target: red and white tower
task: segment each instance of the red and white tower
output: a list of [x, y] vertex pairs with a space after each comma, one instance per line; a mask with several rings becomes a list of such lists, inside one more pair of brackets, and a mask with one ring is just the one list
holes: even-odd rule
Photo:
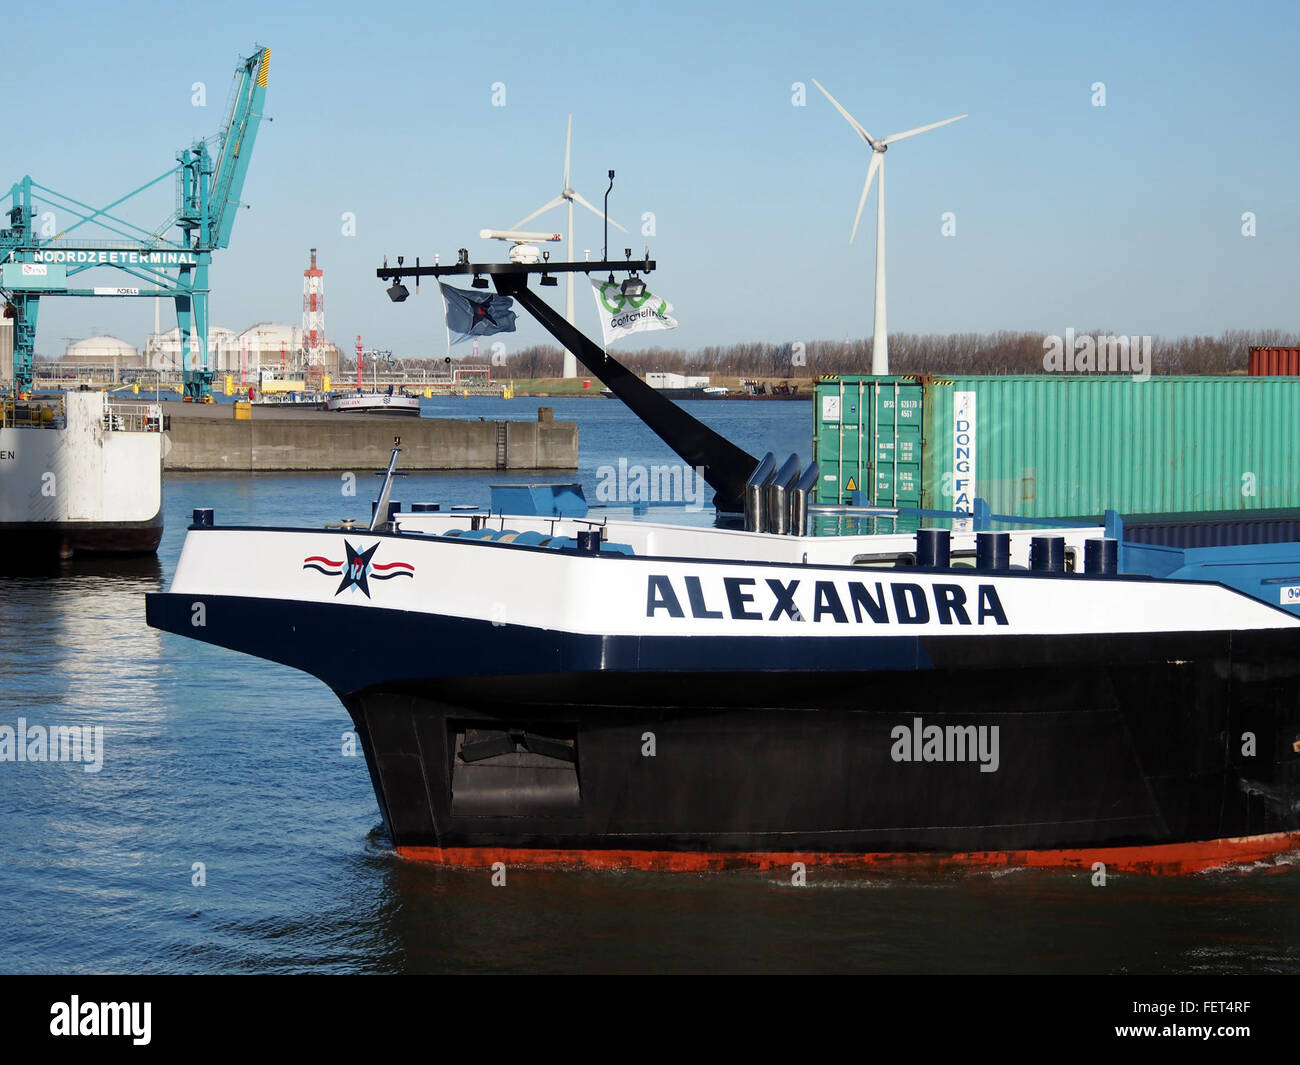
[[302, 342], [308, 367], [324, 366], [325, 327], [323, 271], [317, 267], [316, 249], [312, 248], [310, 267], [304, 271]]

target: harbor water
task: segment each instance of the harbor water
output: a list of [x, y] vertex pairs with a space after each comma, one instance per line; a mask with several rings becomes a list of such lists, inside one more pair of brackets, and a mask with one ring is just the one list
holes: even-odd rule
[[[485, 870], [446, 870], [399, 860], [388, 846], [363, 758], [348, 751], [349, 718], [321, 682], [289, 669], [151, 630], [144, 623], [144, 593], [164, 588], [176, 564], [192, 509], [212, 506], [219, 524], [309, 524], [366, 518], [379, 483], [374, 470], [357, 470], [353, 495], [346, 474], [170, 474], [165, 485], [166, 531], [157, 560], [78, 563], [56, 574], [0, 577], [0, 725], [102, 727], [102, 763], [0, 762], [0, 972], [72, 972], [781, 971], [1101, 973], [1295, 972], [1300, 969], [1300, 865], [1220, 871], [1178, 878], [1110, 876], [1102, 886], [1091, 872], [1005, 870], [939, 874], [856, 872], [808, 867], [804, 887], [787, 871], [674, 874], [508, 869], [502, 886]], [[580, 470], [545, 474], [411, 474], [393, 492], [402, 502], [487, 503], [491, 483], [579, 479], [592, 502], [618, 471], [679, 461], [617, 401], [540, 400], [580, 426]], [[750, 452], [810, 455], [810, 404], [699, 401], [690, 411]], [[423, 403], [429, 417], [532, 418], [535, 401], [457, 398]]]

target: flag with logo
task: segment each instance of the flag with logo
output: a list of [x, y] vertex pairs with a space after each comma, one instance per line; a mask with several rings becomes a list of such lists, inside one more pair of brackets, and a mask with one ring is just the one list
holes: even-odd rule
[[501, 294], [462, 290], [440, 283], [440, 287], [446, 307], [446, 323], [450, 332], [456, 335], [457, 342], [473, 336], [482, 336], [515, 330], [516, 313], [512, 310], [514, 300]]
[[635, 333], [654, 330], [675, 329], [679, 323], [668, 314], [672, 309], [671, 305], [647, 289], [638, 297], [622, 295], [621, 283], [593, 278], [592, 283], [606, 348], [616, 340]]

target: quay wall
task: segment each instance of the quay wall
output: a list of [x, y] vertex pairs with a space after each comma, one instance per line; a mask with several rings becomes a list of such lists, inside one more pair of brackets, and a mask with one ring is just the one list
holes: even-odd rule
[[228, 404], [203, 407], [166, 402], [164, 410], [169, 420], [164, 468], [176, 471], [252, 471], [337, 470], [387, 466], [395, 435], [402, 440], [401, 470], [479, 470], [576, 469], [578, 464], [577, 423], [554, 421], [487, 421], [342, 414], [313, 411], [270, 411], [254, 408], [251, 419], [235, 420]]

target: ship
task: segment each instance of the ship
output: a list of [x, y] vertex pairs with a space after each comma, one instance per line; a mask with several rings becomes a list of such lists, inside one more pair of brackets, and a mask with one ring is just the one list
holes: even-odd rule
[[237, 399], [246, 395], [253, 406], [266, 407], [324, 410], [329, 399], [328, 378], [316, 367], [286, 366], [282, 367], [264, 367], [259, 370], [256, 385], [242, 384], [232, 391], [232, 383], [228, 382], [227, 393], [236, 395]]
[[[745, 528], [696, 528], [574, 515], [400, 513], [389, 500], [398, 447], [368, 529], [221, 528], [210, 511], [197, 510], [169, 591], [146, 597], [150, 626], [303, 670], [336, 692], [360, 738], [385, 827], [399, 855], [446, 864], [554, 863], [678, 870], [788, 867], [792, 863], [1054, 866], [1171, 873], [1276, 859], [1300, 850], [1300, 590], [1300, 544], [1181, 551], [1124, 543], [1122, 525], [974, 529], [968, 513], [910, 515], [941, 527], [837, 537], [808, 536], [807, 488], [817, 468], [757, 461], [648, 386], [566, 322], [527, 287], [527, 267], [461, 264], [422, 271], [487, 273], [612, 389], [713, 486], [719, 511], [745, 513]], [[623, 263], [572, 264], [601, 272]]]
[[265, 367], [260, 369], [258, 376], [258, 391], [261, 396], [296, 394], [305, 393], [312, 390], [309, 385], [307, 372], [301, 368], [292, 369], [288, 368]]
[[787, 380], [769, 383], [756, 379], [741, 379], [739, 391], [728, 393], [720, 398], [748, 400], [783, 400], [810, 399], [811, 393], [807, 390], [801, 393], [799, 384], [792, 385]]
[[[1006, 534], [1004, 564], [953, 566], [954, 557], [976, 555], [982, 533], [953, 532], [944, 564], [918, 564], [915, 536], [797, 537], [628, 521], [422, 513], [402, 516], [369, 530], [225, 529], [198, 515], [168, 592], [147, 597], [151, 626], [294, 667], [322, 679], [346, 706], [360, 738], [385, 824], [398, 854], [445, 863], [561, 862], [691, 870], [786, 863], [927, 860], [1202, 868], [1300, 847], [1300, 609], [1266, 597], [1278, 587], [1255, 575], [1255, 593], [1230, 585], [1232, 565], [1194, 565], [1184, 578], [1026, 567], [1037, 529]], [[1060, 558], [1086, 556], [1098, 529], [1053, 530]]]
[[113, 403], [100, 391], [66, 391], [27, 398], [0, 398], [0, 540], [7, 563], [27, 564], [86, 555], [145, 555], [155, 553], [163, 532], [162, 500], [163, 418], [160, 405]]
[[[359, 335], [356, 346], [357, 381], [355, 389], [330, 393], [324, 405], [324, 409], [338, 413], [360, 413], [397, 414], [420, 417], [420, 397], [408, 393], [404, 387], [397, 390], [391, 384], [382, 392], [377, 382], [367, 391], [363, 386], [362, 378], [365, 352]], [[382, 356], [391, 358], [391, 352], [375, 353], [376, 360]]]
[[298, 392], [274, 392], [254, 393], [254, 398], [250, 401], [252, 406], [261, 407], [307, 409], [324, 410], [331, 394], [317, 389]]
[[395, 415], [420, 416], [420, 399], [403, 391], [395, 392], [390, 388], [388, 392], [358, 390], [350, 393], [334, 393], [329, 396], [325, 404], [325, 410], [341, 413], [370, 413]]

